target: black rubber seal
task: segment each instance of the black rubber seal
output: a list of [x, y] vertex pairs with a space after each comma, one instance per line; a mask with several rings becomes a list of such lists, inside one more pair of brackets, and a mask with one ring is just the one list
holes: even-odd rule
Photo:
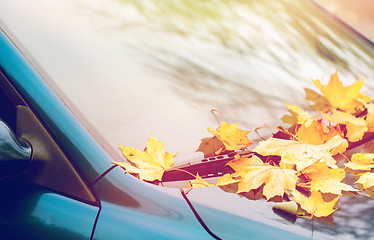
[[183, 197], [191, 209], [193, 213], [201, 225], [214, 239], [219, 240], [223, 240], [220, 238], [211, 231], [205, 223], [197, 212], [195, 208], [193, 206], [191, 202], [190, 202], [183, 189], [180, 189], [180, 191]]

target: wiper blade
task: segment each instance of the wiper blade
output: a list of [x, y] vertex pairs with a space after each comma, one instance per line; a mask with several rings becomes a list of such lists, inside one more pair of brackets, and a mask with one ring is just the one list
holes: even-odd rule
[[177, 167], [172, 168], [167, 171], [165, 171], [161, 182], [169, 182], [176, 181], [191, 180], [196, 179], [192, 176], [198, 174], [200, 177], [205, 178], [219, 177], [224, 175], [228, 173], [232, 173], [234, 172], [230, 167], [226, 165], [229, 161], [233, 160], [237, 154], [243, 156], [248, 155], [253, 155], [255, 152], [245, 151], [241, 152], [237, 152], [206, 158], [200, 160], [187, 163]]

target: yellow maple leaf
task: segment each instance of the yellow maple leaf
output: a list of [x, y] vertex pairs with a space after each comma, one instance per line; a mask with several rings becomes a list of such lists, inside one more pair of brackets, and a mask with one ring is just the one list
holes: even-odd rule
[[366, 154], [360, 153], [356, 153], [352, 155], [350, 162], [344, 164], [345, 167], [355, 171], [357, 170], [360, 171], [370, 171], [373, 167], [374, 169], [374, 154]]
[[290, 114], [291, 115], [285, 115], [280, 119], [285, 123], [287, 123], [291, 125], [298, 124], [302, 124], [312, 117], [305, 111], [300, 108], [299, 106], [295, 105], [286, 105]]
[[328, 111], [331, 107], [328, 100], [325, 97], [311, 89], [307, 88], [305, 88], [306, 98], [307, 101], [310, 101], [314, 103], [315, 104], [309, 104], [310, 107], [316, 111], [323, 112]]
[[325, 217], [326, 217], [330, 215], [335, 211], [337, 210], [336, 204], [337, 204], [339, 197], [338, 195], [326, 194], [324, 194], [318, 191], [313, 191], [309, 197], [306, 197], [298, 191], [294, 191], [292, 194], [294, 197], [294, 201], [296, 201], [300, 206], [300, 207], [313, 216], [318, 218]]
[[241, 182], [241, 177], [236, 174], [226, 174], [222, 176], [217, 180], [217, 181], [216, 185], [219, 186], [223, 186], [228, 185], [239, 182], [240, 180]]
[[365, 120], [362, 118], [356, 117], [350, 113], [336, 110], [332, 110], [332, 115], [328, 114], [323, 114], [323, 118], [331, 122], [332, 122], [345, 125], [347, 131], [346, 136], [349, 141], [354, 142], [361, 140], [363, 136], [368, 130]]
[[289, 194], [289, 192], [295, 189], [298, 178], [295, 171], [290, 169], [283, 169], [277, 166], [273, 166], [264, 162], [256, 156], [249, 158], [240, 158], [228, 164], [231, 167], [238, 173], [239, 173], [242, 179], [238, 183], [238, 189], [237, 193], [245, 193], [259, 188], [264, 184], [263, 191], [263, 195], [267, 200], [271, 200], [273, 198], [277, 196], [283, 197], [284, 193]]
[[369, 103], [367, 106], [367, 115], [365, 120], [366, 122], [367, 128], [368, 126], [368, 131], [370, 132], [374, 132], [374, 105], [373, 103]]
[[144, 151], [139, 150], [129, 146], [121, 146], [122, 153], [127, 159], [131, 163], [123, 162], [112, 162], [118, 165], [125, 169], [125, 171], [130, 173], [134, 173], [138, 175], [139, 179], [149, 181], [160, 180], [161, 182], [164, 171], [168, 169], [175, 163], [174, 158], [175, 154], [165, 152], [164, 146], [162, 142], [151, 136], [148, 140], [146, 147]]
[[333, 109], [339, 109], [351, 113], [355, 113], [359, 109], [364, 106], [371, 100], [370, 98], [361, 94], [361, 89], [364, 83], [361, 79], [348, 86], [344, 86], [339, 79], [337, 71], [331, 75], [330, 79], [327, 85], [322, 85], [318, 79], [313, 81], [317, 87], [322, 93], [328, 101], [330, 105]]
[[206, 158], [221, 154], [224, 150], [225, 147], [221, 140], [219, 139], [215, 136], [211, 137], [202, 139], [198, 149], [195, 151], [198, 151], [203, 152], [204, 156], [204, 158]]
[[307, 144], [307, 143], [297, 141], [271, 138], [265, 141], [261, 141], [254, 151], [264, 156], [273, 155], [277, 155], [281, 157], [280, 166], [286, 168], [290, 168], [290, 166], [295, 166], [297, 171], [299, 171], [306, 167], [307, 167], [316, 162], [321, 161], [325, 161], [328, 166], [332, 168], [336, 168], [336, 160], [332, 156], [338, 153], [343, 153], [348, 146], [348, 141], [337, 135], [331, 139], [324, 144], [318, 145]]
[[190, 180], [189, 183], [186, 183], [187, 187], [190, 188], [198, 188], [202, 187], [215, 186], [212, 184], [210, 184], [199, 176], [198, 172], [196, 175], [196, 178], [194, 180]]
[[231, 124], [224, 122], [222, 122], [218, 128], [216, 131], [216, 129], [208, 128], [208, 131], [216, 136], [224, 145], [226, 150], [237, 150], [244, 149], [253, 143], [251, 142], [246, 135], [251, 131], [245, 131], [238, 128], [238, 124]]
[[338, 195], [342, 195], [342, 191], [350, 191], [354, 192], [358, 191], [351, 186], [341, 182], [345, 177], [345, 173], [344, 169], [332, 169], [327, 167], [326, 162], [317, 162], [302, 170], [300, 173], [307, 177], [311, 181], [301, 186], [307, 187], [311, 191], [319, 191], [323, 193], [330, 193]]
[[263, 161], [258, 157], [254, 155], [252, 156], [244, 156], [236, 155], [234, 159], [228, 162], [227, 165], [231, 167], [235, 172], [239, 173], [242, 171], [246, 170], [248, 167], [253, 166], [257, 166], [263, 164]]
[[373, 198], [374, 198], [374, 173], [368, 172], [360, 175], [358, 180], [355, 182], [358, 187], [363, 191], [367, 193]]

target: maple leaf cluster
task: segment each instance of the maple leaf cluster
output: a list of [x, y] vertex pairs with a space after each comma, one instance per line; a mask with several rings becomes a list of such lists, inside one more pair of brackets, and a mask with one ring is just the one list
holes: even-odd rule
[[310, 106], [314, 112], [314, 116], [296, 105], [287, 105], [290, 114], [282, 117], [283, 121], [291, 125], [290, 129], [278, 128], [285, 133], [282, 138], [277, 138], [277, 134], [273, 137], [260, 142], [253, 150], [257, 155], [238, 157], [227, 164], [235, 171], [229, 176], [223, 176], [219, 181], [219, 185], [223, 190], [239, 194], [254, 200], [264, 198], [268, 201], [282, 202], [294, 201], [301, 210], [293, 213], [300, 216], [307, 214], [312, 217], [317, 218], [331, 224], [333, 220], [331, 214], [337, 210], [339, 196], [349, 193], [354, 193], [359, 190], [342, 182], [347, 172], [351, 172], [357, 177], [356, 185], [362, 190], [374, 198], [374, 166], [373, 155], [354, 154], [349, 162], [345, 164], [343, 168], [339, 168], [334, 156], [343, 154], [347, 149], [350, 143], [360, 141], [365, 134], [374, 130], [373, 119], [374, 105], [368, 102], [372, 99], [360, 93], [364, 82], [360, 79], [348, 87], [339, 80], [337, 72], [331, 76], [327, 85], [322, 85], [319, 80], [313, 81], [322, 94], [322, 95], [310, 89], [305, 89], [306, 99], [310, 102]]
[[[365, 134], [374, 131], [374, 104], [368, 102], [372, 99], [360, 93], [364, 83], [361, 79], [348, 86], [344, 86], [335, 71], [331, 76], [327, 85], [322, 85], [318, 79], [313, 81], [322, 94], [310, 89], [305, 89], [306, 99], [314, 115], [296, 105], [287, 105], [290, 114], [282, 117], [283, 122], [292, 125], [286, 130], [282, 127], [278, 127], [279, 132], [269, 139], [261, 141], [258, 145], [251, 150], [247, 149], [253, 144], [246, 135], [250, 132], [238, 128], [238, 124], [233, 124], [222, 122], [217, 129], [207, 128], [213, 136], [203, 139], [197, 151], [203, 152], [205, 158], [230, 153], [236, 153], [246, 150], [252, 153], [241, 155], [237, 154], [234, 159], [226, 163], [233, 171], [219, 178], [215, 185], [227, 192], [235, 193], [253, 200], [264, 199], [275, 202], [293, 203], [297, 207], [293, 214], [300, 216], [308, 216], [332, 224], [332, 213], [337, 210], [339, 197], [343, 195], [354, 195], [359, 190], [374, 198], [374, 154], [355, 154], [349, 159], [345, 157], [346, 163], [339, 168], [336, 156], [343, 155], [351, 144], [362, 140]], [[113, 162], [139, 178], [146, 181], [162, 180], [163, 173], [172, 167], [174, 154], [165, 152], [163, 143], [151, 136], [144, 151], [137, 150], [131, 147], [121, 147], [123, 153], [129, 163], [123, 162]], [[188, 188], [213, 186], [196, 174], [196, 179], [191, 181], [187, 184]], [[355, 188], [343, 182], [348, 171], [356, 177]]]

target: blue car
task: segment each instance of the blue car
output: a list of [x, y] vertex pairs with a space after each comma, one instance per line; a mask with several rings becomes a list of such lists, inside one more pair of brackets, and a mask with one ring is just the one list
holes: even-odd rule
[[[334, 216], [333, 228], [322, 222], [301, 218], [291, 221], [273, 212], [271, 203], [264, 201], [253, 201], [223, 191], [217, 187], [197, 188], [186, 194], [185, 179], [177, 174], [158, 184], [143, 182], [111, 162], [125, 161], [118, 145], [143, 149], [151, 134], [164, 143], [167, 152], [177, 153], [176, 166], [197, 165], [202, 169], [210, 169], [217, 159], [204, 159], [202, 152], [196, 152], [202, 138], [209, 136], [208, 127], [216, 128], [222, 117], [210, 111], [214, 109], [222, 113], [226, 122], [239, 123], [241, 128], [252, 130], [265, 124], [275, 126], [282, 124], [280, 118], [288, 111], [284, 104], [298, 104], [306, 108], [304, 88], [315, 88], [311, 79], [327, 80], [337, 69], [341, 78], [352, 82], [361, 77], [365, 80], [365, 95], [374, 96], [374, 44], [312, 1], [270, 1], [108, 0], [104, 1], [68, 0], [52, 1], [0, 0], [0, 239], [260, 239], [372, 239], [374, 208], [373, 200], [366, 197], [342, 199]], [[263, 130], [260, 137], [253, 131], [248, 136], [255, 143], [269, 136], [274, 132]], [[222, 174], [218, 169], [204, 175], [208, 181]], [[367, 152], [370, 142], [357, 147]]]

